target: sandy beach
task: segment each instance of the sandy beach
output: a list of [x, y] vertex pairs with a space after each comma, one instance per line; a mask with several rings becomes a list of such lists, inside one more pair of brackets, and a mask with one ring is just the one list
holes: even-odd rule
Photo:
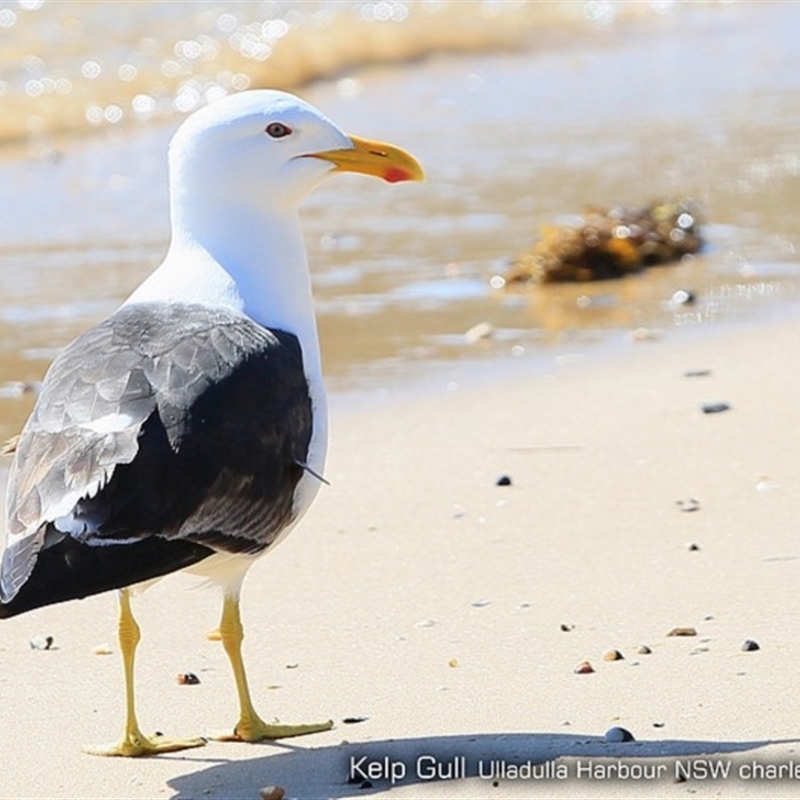
[[[123, 702], [113, 594], [43, 609], [3, 623], [0, 647], [2, 797], [250, 798], [270, 784], [285, 787], [287, 798], [394, 797], [798, 796], [800, 782], [800, 729], [797, 722], [798, 606], [800, 498], [796, 352], [800, 320], [788, 319], [697, 334], [674, 332], [606, 354], [590, 350], [530, 361], [458, 375], [449, 366], [423, 390], [397, 389], [334, 399], [327, 486], [299, 530], [251, 570], [244, 590], [245, 648], [260, 712], [292, 722], [334, 718], [335, 730], [306, 738], [262, 745], [210, 743], [204, 748], [147, 760], [104, 759], [83, 754], [79, 746], [117, 737]], [[143, 729], [181, 736], [221, 731], [235, 719], [234, 692], [222, 648], [204, 636], [217, 622], [219, 598], [175, 575], [140, 596], [135, 607], [144, 635], [138, 658], [138, 702]], [[609, 742], [604, 734], [615, 726], [632, 732], [634, 742]], [[51, 650], [30, 649], [30, 638], [53, 636]], [[178, 685], [177, 673], [195, 672], [199, 685]], [[725, 412], [703, 413], [703, 403], [728, 403]], [[695, 636], [667, 636], [675, 627], [694, 628]], [[757, 641], [759, 650], [743, 652], [744, 640]], [[573, 672], [586, 659], [594, 673]], [[603, 660], [615, 648], [624, 659]]]

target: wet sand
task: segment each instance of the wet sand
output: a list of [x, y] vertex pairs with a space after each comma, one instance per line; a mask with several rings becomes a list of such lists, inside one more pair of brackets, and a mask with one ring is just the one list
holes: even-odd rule
[[[334, 398], [327, 486], [300, 528], [278, 550], [254, 566], [245, 585], [243, 604], [253, 692], [263, 714], [298, 721], [332, 717], [337, 725], [330, 733], [265, 745], [209, 743], [205, 748], [148, 760], [105, 760], [80, 753], [80, 744], [115, 738], [123, 707], [113, 594], [41, 610], [4, 623], [0, 660], [2, 797], [257, 798], [260, 787], [281, 784], [289, 797], [682, 796], [797, 796], [797, 780], [746, 780], [754, 765], [800, 763], [795, 676], [800, 653], [797, 617], [800, 422], [796, 361], [800, 318], [740, 327], [700, 338], [675, 333], [629, 346], [615, 356], [553, 359], [536, 372], [525, 361], [461, 381], [452, 372], [425, 388]], [[218, 597], [178, 576], [162, 581], [135, 604], [144, 634], [138, 662], [138, 696], [142, 728], [179, 736], [213, 732], [233, 723], [235, 699], [224, 653], [203, 634], [217, 623]], [[491, 761], [540, 764], [554, 758], [549, 777], [525, 780], [427, 780], [432, 770], [491, 771]], [[697, 757], [730, 771], [728, 779], [674, 782], [676, 765]], [[635, 763], [659, 770], [656, 778], [612, 780], [594, 767]], [[397, 787], [374, 773], [367, 787], [360, 772], [372, 761], [406, 773]], [[603, 733], [616, 725], [631, 731], [636, 742], [609, 743]], [[32, 650], [27, 642], [36, 634], [54, 636], [54, 650]], [[190, 670], [201, 679], [197, 686], [178, 686], [175, 675]], [[707, 415], [701, 405], [725, 401], [731, 409]], [[667, 637], [678, 626], [695, 628], [695, 636]], [[574, 674], [581, 661], [590, 660], [594, 673]], [[96, 656], [91, 649], [105, 642], [114, 653]], [[624, 660], [604, 661], [608, 649], [620, 650]], [[756, 652], [740, 650], [747, 638], [760, 644]], [[506, 474], [512, 485], [495, 485]]]

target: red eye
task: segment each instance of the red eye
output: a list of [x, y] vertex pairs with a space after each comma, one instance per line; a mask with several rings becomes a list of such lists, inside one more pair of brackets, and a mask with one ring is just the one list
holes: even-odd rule
[[267, 134], [273, 138], [281, 138], [289, 135], [293, 132], [288, 126], [280, 122], [274, 122], [267, 125], [265, 130]]

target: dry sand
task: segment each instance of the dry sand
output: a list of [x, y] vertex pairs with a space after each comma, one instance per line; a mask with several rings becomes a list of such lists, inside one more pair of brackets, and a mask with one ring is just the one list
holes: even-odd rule
[[[290, 797], [771, 796], [800, 796], [800, 628], [800, 407], [798, 400], [800, 321], [790, 319], [697, 337], [677, 334], [627, 347], [624, 354], [553, 360], [544, 372], [521, 360], [505, 371], [488, 368], [483, 379], [447, 387], [445, 380], [423, 393], [392, 391], [353, 402], [334, 401], [329, 480], [312, 512], [287, 542], [251, 570], [243, 597], [251, 687], [263, 714], [298, 721], [332, 717], [337, 727], [329, 733], [264, 745], [210, 743], [202, 749], [144, 760], [104, 759], [82, 754], [79, 744], [116, 738], [122, 715], [122, 682], [115, 636], [116, 601], [112, 595], [40, 610], [7, 622], [0, 628], [0, 795], [6, 797], [257, 798], [260, 787], [278, 783]], [[218, 597], [174, 576], [140, 597], [135, 605], [144, 634], [137, 667], [141, 726], [173, 735], [209, 733], [233, 723], [235, 698], [223, 652], [203, 634], [217, 623]], [[493, 760], [522, 764], [556, 758], [548, 780], [426, 780], [431, 771], [464, 765], [470, 775]], [[406, 776], [397, 786], [377, 776], [362, 788], [359, 772], [370, 760]], [[754, 771], [791, 767], [798, 764], [793, 780], [747, 780]], [[602, 737], [614, 725], [633, 732], [636, 742], [610, 743]], [[55, 650], [32, 651], [27, 642], [34, 634], [53, 635]], [[726, 401], [732, 408], [720, 414], [701, 413], [705, 401]], [[694, 778], [675, 783], [675, 769], [694, 761]], [[730, 771], [727, 780], [702, 779], [702, 767]], [[179, 686], [175, 674], [196, 672], [200, 685]], [[696, 628], [696, 637], [667, 637], [676, 625]], [[596, 672], [576, 675], [573, 667], [588, 658]], [[609, 663], [601, 656], [614, 647], [625, 659]], [[105, 641], [115, 653], [103, 657], [91, 651]], [[745, 639], [757, 640], [760, 651], [742, 652]], [[632, 777], [614, 780], [597, 770], [617, 771]], [[494, 485], [503, 473], [513, 478], [511, 487]], [[707, 376], [685, 377], [691, 369], [710, 369]]]

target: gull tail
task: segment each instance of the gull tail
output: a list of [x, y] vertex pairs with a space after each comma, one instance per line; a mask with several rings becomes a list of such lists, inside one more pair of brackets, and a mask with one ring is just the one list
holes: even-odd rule
[[55, 545], [45, 548], [38, 554], [35, 566], [25, 582], [11, 598], [0, 602], [0, 619], [7, 618], [44, 606], [85, 597], [114, 589], [118, 589], [165, 575], [196, 563], [213, 554], [213, 549], [185, 540], [170, 540], [155, 536], [151, 536], [134, 543], [98, 545], [88, 545], [64, 535]]

